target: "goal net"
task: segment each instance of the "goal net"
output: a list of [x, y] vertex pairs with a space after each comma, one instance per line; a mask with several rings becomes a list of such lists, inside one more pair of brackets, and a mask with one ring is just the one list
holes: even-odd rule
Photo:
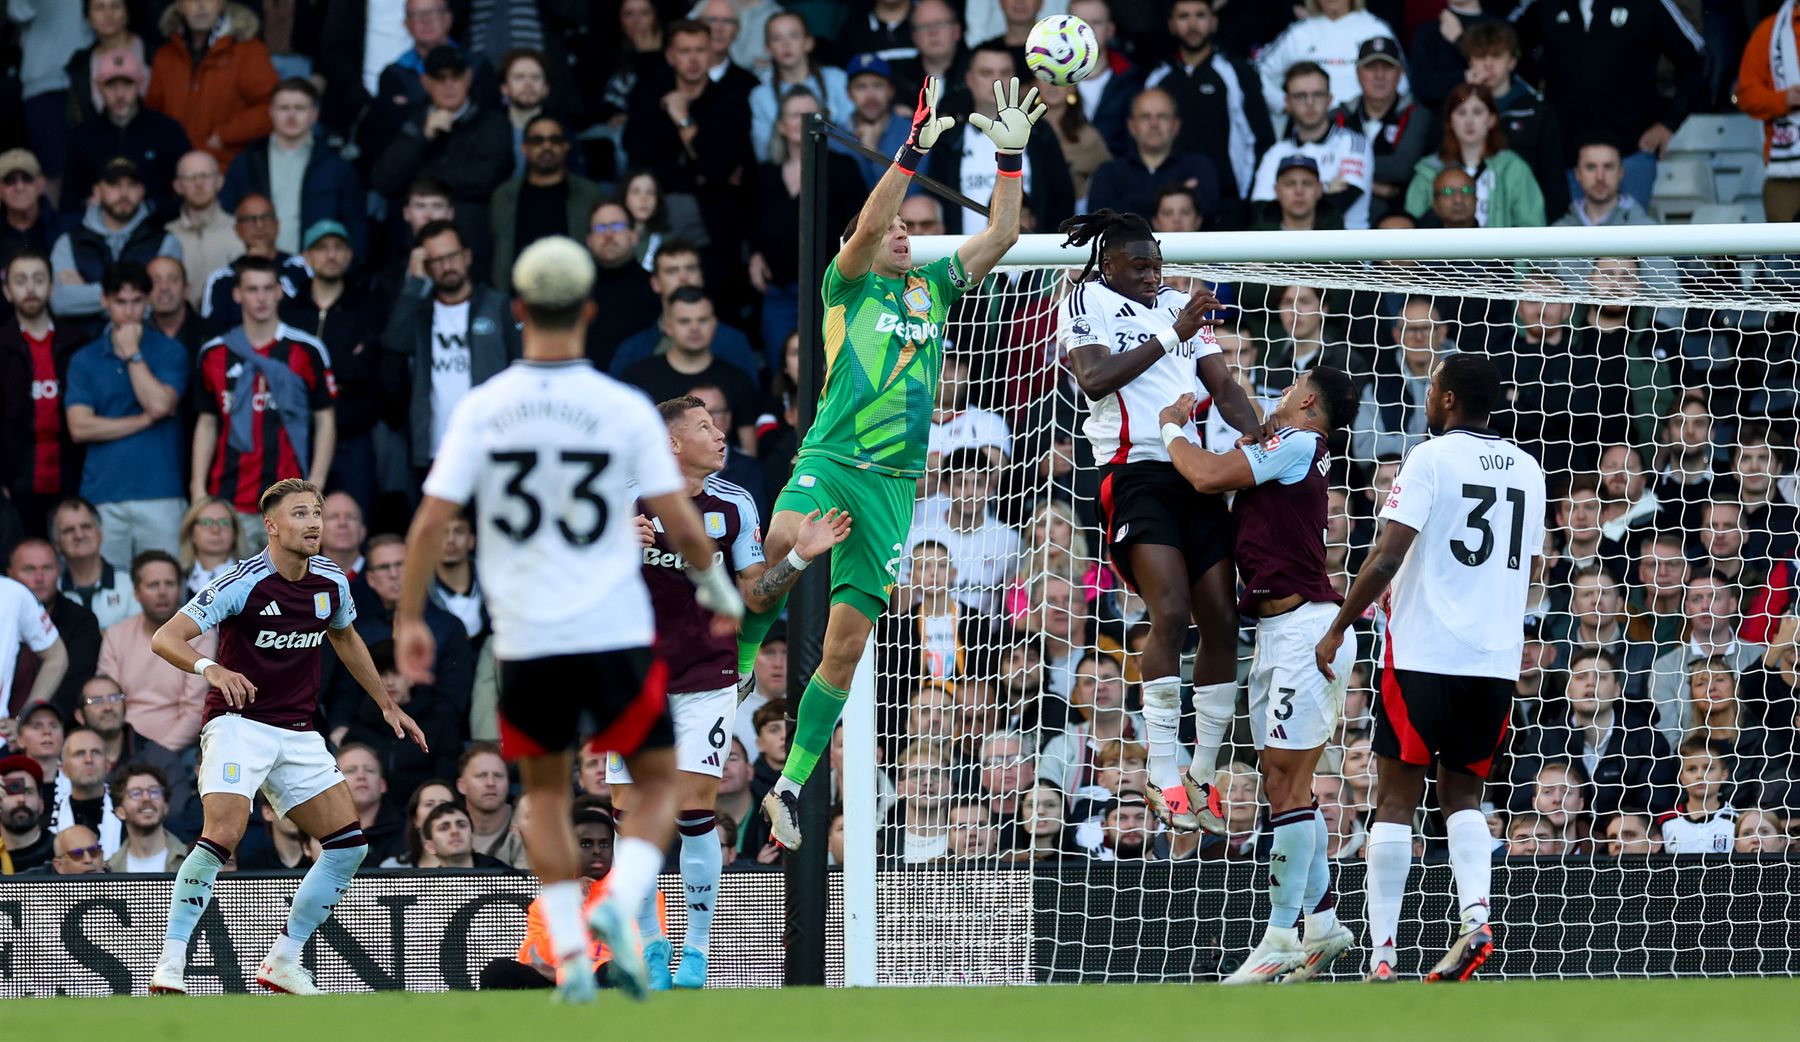
[[[1538, 456], [1551, 484], [1543, 585], [1533, 590], [1515, 712], [1489, 787], [1500, 953], [1488, 971], [1509, 976], [1790, 973], [1800, 969], [1795, 853], [1800, 856], [1800, 744], [1795, 741], [1796, 417], [1800, 407], [1800, 265], [1778, 251], [1800, 243], [1773, 227], [1164, 235], [1165, 280], [1179, 289], [1202, 280], [1227, 304], [1216, 334], [1239, 385], [1266, 411], [1300, 371], [1324, 362], [1349, 370], [1365, 396], [1356, 424], [1330, 446], [1331, 514], [1325, 534], [1334, 583], [1344, 590], [1373, 543], [1376, 511], [1407, 448], [1427, 437], [1422, 394], [1433, 361], [1453, 351], [1486, 353], [1500, 369], [1508, 394], [1493, 426]], [[875, 756], [880, 772], [837, 771], [847, 828], [846, 959], [852, 984], [1210, 980], [1242, 961], [1266, 922], [1267, 837], [1242, 682], [1252, 655], [1252, 629], [1240, 622], [1238, 714], [1219, 763], [1230, 837], [1164, 832], [1142, 806], [1146, 752], [1134, 652], [1147, 632], [1144, 604], [1116, 576], [1104, 546], [1095, 461], [1080, 428], [1089, 409], [1056, 344], [1056, 311], [1087, 258], [1050, 236], [1028, 236], [1001, 267], [953, 308], [932, 455], [894, 597], [859, 682], [873, 721], [850, 712], [844, 764]], [[1360, 937], [1333, 976], [1360, 975], [1365, 959], [1363, 850], [1374, 782], [1369, 740], [1380, 620], [1357, 626], [1358, 660], [1341, 725], [1326, 749], [1314, 789], [1327, 824], [1341, 916]], [[1455, 915], [1442, 819], [1428, 790], [1399, 938], [1402, 972], [1423, 972], [1451, 940]], [[1227, 452], [1237, 434], [1209, 411], [1202, 425], [1210, 448]], [[914, 239], [915, 263], [945, 254], [959, 238]], [[1194, 730], [1184, 689], [1183, 762]]]

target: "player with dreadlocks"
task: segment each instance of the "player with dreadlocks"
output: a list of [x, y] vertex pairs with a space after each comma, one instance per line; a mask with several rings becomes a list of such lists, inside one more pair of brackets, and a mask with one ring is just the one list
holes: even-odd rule
[[[1236, 698], [1237, 627], [1231, 517], [1221, 495], [1200, 493], [1172, 466], [1168, 444], [1177, 438], [1200, 443], [1194, 421], [1163, 427], [1159, 415], [1164, 405], [1205, 388], [1226, 421], [1239, 431], [1262, 433], [1263, 424], [1230, 371], [1204, 317], [1220, 303], [1202, 284], [1189, 297], [1163, 283], [1161, 249], [1142, 216], [1103, 209], [1064, 221], [1065, 245], [1093, 247], [1077, 285], [1060, 305], [1058, 334], [1077, 382], [1092, 406], [1084, 427], [1101, 470], [1100, 500], [1113, 567], [1146, 602], [1151, 628], [1139, 660], [1151, 775], [1145, 798], [1158, 818], [1176, 829], [1226, 834], [1222, 805], [1210, 782]], [[1193, 672], [1197, 743], [1185, 777], [1176, 759], [1180, 713], [1179, 658], [1191, 620], [1199, 629], [1200, 645]]]

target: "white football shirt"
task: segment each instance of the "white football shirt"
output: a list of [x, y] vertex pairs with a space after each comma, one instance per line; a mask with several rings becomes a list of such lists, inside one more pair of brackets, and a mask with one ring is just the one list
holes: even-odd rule
[[1516, 445], [1488, 431], [1460, 427], [1415, 446], [1403, 462], [1380, 516], [1419, 532], [1392, 584], [1386, 640], [1389, 660], [1395, 668], [1447, 675], [1517, 679], [1521, 664], [1523, 628], [1533, 558], [1542, 552], [1546, 494], [1544, 476], [1536, 460]]
[[[1199, 379], [1197, 366], [1200, 358], [1221, 352], [1210, 329], [1203, 326], [1197, 334], [1164, 355], [1124, 387], [1091, 403], [1090, 414], [1082, 427], [1100, 464], [1111, 464], [1170, 459], [1160, 435], [1160, 411], [1188, 392], [1204, 397], [1208, 392]], [[1171, 328], [1190, 297], [1166, 285], [1160, 289], [1154, 307], [1146, 308], [1111, 289], [1103, 278], [1078, 285], [1058, 306], [1058, 339], [1064, 353], [1089, 345], [1101, 345], [1114, 355], [1131, 349]], [[1199, 433], [1191, 419], [1183, 428], [1190, 441], [1200, 444]]]
[[59, 639], [59, 633], [44, 608], [40, 605], [27, 587], [11, 578], [0, 576], [0, 713], [9, 705], [12, 694], [10, 687], [13, 681], [20, 644], [24, 645], [41, 654]]
[[514, 660], [651, 645], [655, 619], [641, 574], [642, 552], [633, 522], [637, 495], [652, 497], [684, 490], [659, 414], [642, 393], [594, 370], [584, 359], [555, 363], [521, 361], [468, 392], [456, 408], [423, 489], [427, 495], [461, 504], [476, 499], [478, 513], [478, 578], [489, 609], [497, 656]]

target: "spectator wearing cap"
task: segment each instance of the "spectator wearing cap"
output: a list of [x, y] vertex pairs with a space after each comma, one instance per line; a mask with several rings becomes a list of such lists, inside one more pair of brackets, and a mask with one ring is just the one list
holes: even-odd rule
[[105, 535], [99, 553], [108, 561], [128, 562], [143, 550], [158, 549], [170, 554], [178, 550], [178, 527], [185, 508], [180, 469], [182, 426], [179, 414], [191, 363], [187, 350], [146, 323], [151, 282], [144, 264], [123, 260], [110, 266], [103, 279], [102, 298], [108, 325], [100, 337], [76, 353], [70, 361], [64, 400], [71, 439], [85, 446], [81, 495], [97, 506]]
[[104, 104], [96, 72], [104, 55], [114, 50], [127, 49], [147, 70], [149, 54], [144, 39], [132, 30], [130, 11], [125, 0], [83, 0], [85, 18], [94, 40], [91, 45], [75, 52], [65, 67], [70, 83], [68, 114], [71, 125], [77, 125], [99, 112]]
[[[890, 62], [876, 54], [864, 53], [856, 56], [847, 67], [847, 88], [854, 108], [849, 125], [864, 145], [884, 157], [880, 163], [859, 155], [852, 156], [868, 187], [872, 189], [887, 169], [886, 157], [892, 156], [905, 141], [910, 131], [910, 121], [896, 114], [894, 108], [896, 97], [894, 73]], [[834, 142], [833, 150], [843, 150], [843, 146]]]
[[60, 771], [62, 750], [66, 732], [65, 717], [57, 706], [47, 701], [41, 702], [33, 701], [17, 716], [17, 732], [12, 742], [12, 746], [36, 762], [46, 779], [52, 780], [41, 790], [48, 806], [54, 795], [54, 780]]
[[161, 873], [177, 871], [189, 848], [164, 826], [170, 815], [170, 781], [163, 771], [151, 764], [138, 762], [122, 765], [110, 787], [111, 800], [115, 813], [124, 826], [124, 842], [106, 862], [106, 870], [115, 873]]
[[1145, 78], [1146, 87], [1161, 86], [1175, 96], [1184, 131], [1177, 137], [1176, 150], [1208, 155], [1220, 173], [1226, 199], [1248, 199], [1259, 159], [1275, 141], [1272, 120], [1253, 64], [1218, 48], [1214, 38], [1219, 23], [1212, 0], [1173, 0], [1165, 27], [1176, 45], [1176, 55]]
[[340, 222], [328, 219], [309, 225], [301, 242], [301, 257], [313, 274], [307, 286], [293, 298], [285, 298], [278, 309], [282, 322], [324, 343], [331, 359], [336, 383], [337, 442], [327, 487], [349, 493], [366, 514], [372, 507], [376, 485], [373, 432], [380, 415], [383, 379], [403, 381], [403, 369], [388, 360], [379, 337], [368, 294], [361, 281], [346, 278], [356, 258], [350, 231]]
[[639, 235], [623, 203], [608, 199], [597, 204], [590, 213], [585, 241], [597, 267], [592, 295], [599, 314], [607, 316], [607, 321], [588, 323], [585, 353], [596, 368], [607, 372], [626, 331], [654, 325], [662, 306], [650, 283], [650, 276], [634, 257]]
[[213, 154], [223, 168], [227, 168], [240, 149], [270, 134], [268, 100], [278, 81], [266, 44], [259, 38], [260, 20], [247, 6], [216, 0], [188, 0], [166, 8], [157, 25], [166, 40], [153, 59], [150, 88], [144, 100], [149, 107], [173, 117], [185, 128], [189, 141]]
[[1368, 228], [1369, 197], [1373, 168], [1373, 153], [1367, 138], [1358, 130], [1337, 124], [1331, 117], [1333, 91], [1326, 70], [1311, 61], [1299, 61], [1285, 72], [1285, 103], [1289, 118], [1288, 130], [1262, 156], [1249, 197], [1258, 202], [1275, 199], [1275, 175], [1284, 157], [1301, 153], [1315, 160], [1324, 189], [1324, 203], [1342, 215], [1345, 228]]
[[1181, 184], [1193, 190], [1200, 203], [1203, 219], [1207, 224], [1218, 220], [1222, 201], [1219, 175], [1211, 160], [1200, 153], [1176, 153], [1173, 146], [1182, 126], [1173, 96], [1162, 89], [1146, 89], [1130, 102], [1129, 148], [1098, 168], [1088, 186], [1088, 203], [1091, 210], [1106, 208], [1119, 212], [1154, 214], [1157, 191], [1168, 184]]
[[[431, 104], [422, 79], [430, 53], [440, 47], [463, 51], [451, 35], [456, 26], [456, 7], [468, 14], [469, 7], [449, 0], [404, 0], [402, 20], [405, 38], [411, 42], [391, 63], [380, 67], [371, 98], [361, 98], [338, 120], [346, 124], [369, 102], [358, 138], [365, 155], [377, 154], [414, 112]], [[482, 55], [468, 55], [465, 59], [472, 70], [472, 96], [483, 101], [497, 103], [500, 97], [494, 69]], [[356, 43], [363, 44], [366, 26], [355, 27]], [[368, 76], [366, 65], [359, 73], [365, 81]]]
[[[1271, 110], [1283, 103], [1289, 69], [1299, 62], [1313, 63], [1328, 77], [1327, 90], [1336, 97], [1347, 98], [1355, 92], [1355, 60], [1361, 44], [1374, 36], [1396, 37], [1393, 29], [1384, 19], [1366, 10], [1365, 0], [1304, 0], [1305, 17], [1299, 18], [1266, 47], [1258, 50], [1256, 61], [1265, 98]], [[1403, 78], [1401, 91], [1409, 89]]]
[[51, 260], [55, 281], [51, 296], [52, 311], [59, 317], [87, 317], [101, 314], [101, 281], [107, 267], [116, 261], [129, 260], [145, 265], [156, 256], [182, 257], [180, 243], [152, 218], [146, 199], [146, 185], [135, 160], [121, 156], [106, 162], [80, 224], [59, 237], [52, 249]]
[[0, 875], [17, 875], [48, 864], [53, 854], [53, 834], [42, 827], [44, 814], [43, 797], [44, 775], [42, 767], [29, 755], [16, 754], [0, 758]]
[[1398, 92], [1403, 62], [1393, 39], [1379, 35], [1363, 43], [1358, 53], [1357, 78], [1362, 94], [1341, 104], [1330, 116], [1337, 125], [1359, 130], [1370, 142], [1374, 158], [1370, 213], [1372, 223], [1398, 209], [1417, 163], [1425, 154], [1433, 140], [1434, 118], [1427, 108]]
[[0, 271], [5, 277], [4, 293], [13, 314], [0, 324], [0, 485], [18, 512], [28, 535], [46, 535], [48, 514], [55, 501], [79, 488], [82, 450], [71, 439], [62, 405], [69, 361], [87, 337], [82, 322], [55, 322], [50, 307], [54, 294], [50, 262], [44, 254], [28, 249], [10, 257]]
[[1343, 225], [1342, 215], [1335, 210], [1321, 207], [1324, 191], [1317, 162], [1311, 156], [1295, 154], [1282, 158], [1277, 164], [1274, 180], [1274, 202], [1263, 206], [1252, 230], [1298, 230], [1341, 229]]
[[[1523, 10], [1516, 23], [1527, 52], [1542, 53], [1537, 65], [1543, 74], [1545, 99], [1557, 111], [1563, 132], [1562, 163], [1572, 164], [1576, 144], [1595, 139], [1609, 140], [1624, 157], [1624, 192], [1637, 200], [1651, 199], [1658, 159], [1690, 110], [1706, 99], [1706, 62], [1702, 37], [1667, 0], [1611, 0], [1606, 8], [1579, 0], [1544, 0]], [[1674, 67], [1674, 90], [1666, 94], [1659, 87], [1659, 66], [1664, 58]]]
[[277, 245], [282, 226], [272, 201], [266, 195], [251, 193], [239, 200], [234, 210], [234, 230], [244, 245], [243, 255], [209, 274], [201, 296], [200, 313], [212, 331], [220, 332], [239, 323], [243, 314], [235, 296], [241, 263], [246, 258], [256, 258], [270, 261], [276, 266], [283, 299], [293, 299], [299, 295], [311, 277], [303, 257], [281, 250]]
[[220, 193], [224, 182], [218, 162], [209, 151], [195, 149], [182, 156], [176, 166], [174, 189], [180, 201], [179, 213], [164, 226], [181, 245], [180, 262], [184, 270], [186, 301], [197, 308], [202, 304], [207, 281], [213, 273], [229, 265], [244, 253], [245, 247], [233, 218], [221, 204]]
[[557, 116], [542, 113], [528, 122], [523, 139], [526, 161], [524, 173], [505, 182], [494, 190], [489, 208], [490, 227], [493, 244], [492, 286], [511, 290], [513, 260], [531, 244], [548, 236], [565, 236], [579, 241], [587, 235], [587, 218], [606, 194], [599, 184], [570, 170], [568, 161], [572, 142], [567, 124]]
[[68, 144], [68, 92], [72, 87], [65, 67], [75, 52], [91, 43], [91, 33], [82, 16], [81, 6], [68, 0], [8, 0], [7, 17], [18, 26], [14, 40], [18, 50], [14, 62], [19, 94], [24, 103], [24, 121], [28, 130], [30, 149], [43, 160], [52, 198], [58, 198]]
[[1429, 193], [1439, 171], [1459, 167], [1471, 177], [1477, 186], [1475, 219], [1482, 228], [1541, 227], [1546, 223], [1544, 196], [1529, 165], [1509, 147], [1501, 126], [1499, 108], [1486, 88], [1466, 83], [1454, 87], [1445, 103], [1442, 141], [1436, 154], [1420, 158], [1406, 196], [1406, 209], [1417, 219], [1432, 207]]
[[[993, 119], [997, 114], [994, 86], [1027, 72], [1015, 64], [1011, 47], [991, 39], [973, 50], [960, 88], [948, 93], [938, 112], [954, 116], [959, 124], [948, 133], [950, 147], [934, 149], [928, 156], [926, 173], [973, 199], [990, 199], [997, 176], [992, 145], [966, 118], [971, 110]], [[1055, 130], [1047, 120], [1037, 121], [1023, 155], [1024, 204], [1040, 228], [1054, 228], [1074, 212], [1074, 185]], [[985, 217], [963, 207], [949, 207], [945, 215], [945, 232], [956, 235], [984, 227]], [[1022, 93], [1030, 83], [1021, 82]]]
[[1412, 93], [1419, 104], [1432, 112], [1440, 108], [1452, 88], [1463, 82], [1468, 63], [1460, 44], [1469, 31], [1480, 26], [1506, 22], [1505, 16], [1483, 12], [1481, 0], [1449, 0], [1436, 19], [1419, 24], [1407, 53], [1411, 64]]
[[177, 206], [174, 183], [178, 159], [191, 148], [187, 133], [179, 123], [163, 113], [146, 108], [141, 97], [147, 75], [141, 60], [129, 48], [105, 52], [95, 60], [93, 72], [103, 102], [97, 113], [72, 128], [63, 199], [65, 211], [78, 212], [88, 202], [101, 168], [115, 157], [127, 157], [135, 163], [148, 190], [150, 204], [160, 220], [173, 216]]
[[398, 198], [421, 174], [436, 177], [449, 186], [459, 229], [479, 259], [489, 257], [488, 206], [493, 193], [512, 170], [511, 131], [505, 114], [472, 97], [472, 73], [468, 58], [458, 49], [445, 45], [432, 49], [418, 78], [428, 98], [428, 104], [413, 105], [393, 139], [382, 148], [371, 173], [371, 184], [379, 193]]
[[1467, 59], [1466, 82], [1487, 88], [1499, 107], [1501, 124], [1510, 148], [1519, 154], [1531, 167], [1546, 200], [1546, 213], [1561, 213], [1568, 206], [1570, 193], [1565, 172], [1562, 127], [1556, 110], [1546, 102], [1541, 92], [1516, 72], [1520, 57], [1519, 37], [1508, 21], [1480, 21], [1461, 36], [1457, 44]]
[[367, 248], [366, 197], [356, 172], [317, 132], [320, 93], [310, 79], [296, 78], [281, 81], [269, 99], [270, 136], [247, 146], [230, 164], [219, 199], [223, 208], [235, 211], [240, 201], [249, 194], [261, 194], [271, 199], [278, 220], [277, 249], [290, 255], [302, 251], [302, 234], [319, 221], [334, 220], [346, 229], [352, 249], [359, 255]]
[[429, 468], [445, 431], [451, 410], [468, 390], [501, 371], [521, 354], [520, 333], [510, 310], [510, 295], [475, 281], [471, 274], [472, 256], [456, 224], [449, 221], [434, 221], [420, 230], [411, 256], [405, 285], [392, 306], [382, 337], [382, 348], [397, 357], [412, 359], [410, 397], [411, 464], [416, 468]]
[[[1764, 123], [1763, 155], [1765, 170], [1762, 193], [1766, 222], [1789, 222], [1800, 212], [1800, 61], [1795, 58], [1796, 41], [1800, 41], [1800, 9], [1784, 4], [1755, 27], [1742, 53], [1735, 95], [1738, 109]], [[1778, 16], [1784, 11], [1792, 12], [1786, 24]]]
[[916, 98], [926, 77], [935, 77], [950, 85], [960, 82], [969, 57], [959, 7], [944, 0], [917, 0], [908, 19], [906, 35], [916, 52], [915, 56], [888, 59], [895, 75], [896, 96], [909, 106]]
[[[7, 684], [9, 711], [16, 713], [23, 705], [45, 703], [45, 708], [56, 721], [57, 740], [41, 752], [52, 762], [60, 747], [62, 720], [78, 702], [81, 685], [95, 673], [101, 630], [93, 613], [58, 590], [59, 567], [55, 548], [45, 538], [29, 537], [14, 546], [8, 560], [7, 577], [27, 588], [48, 620], [56, 639], [44, 644], [41, 631], [25, 644], [31, 655], [16, 654], [18, 645], [8, 644], [5, 652], [0, 654], [0, 666], [9, 666], [0, 675]], [[19, 725], [22, 735], [27, 721], [21, 717]]]
[[46, 182], [38, 159], [26, 148], [13, 148], [0, 153], [0, 204], [4, 209], [4, 221], [0, 223], [0, 258], [10, 258], [22, 249], [29, 248], [48, 255], [57, 237], [67, 229], [68, 221], [45, 197]]

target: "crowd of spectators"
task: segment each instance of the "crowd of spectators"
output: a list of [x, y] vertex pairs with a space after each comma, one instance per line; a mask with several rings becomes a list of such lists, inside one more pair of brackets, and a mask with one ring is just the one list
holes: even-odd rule
[[[598, 267], [589, 359], [657, 399], [699, 394], [732, 440], [726, 473], [768, 506], [793, 467], [799, 377], [800, 189], [804, 120], [819, 112], [883, 155], [903, 140], [922, 78], [940, 77], [960, 126], [924, 171], [979, 203], [997, 174], [964, 115], [992, 109], [992, 81], [1024, 74], [1024, 38], [1037, 18], [1067, 10], [1095, 27], [1105, 59], [1082, 83], [1042, 90], [1052, 109], [1024, 154], [1028, 231], [1101, 206], [1145, 212], [1158, 231], [1648, 224], [1657, 161], [1688, 114], [1741, 108], [1768, 125], [1767, 217], [1793, 218], [1800, 70], [1770, 59], [1773, 8], [1643, 0], [1311, 0], [1297, 5], [1214, 0], [11, 0], [0, 33], [0, 282], [0, 619], [0, 718], [5, 718], [0, 871], [161, 871], [178, 862], [201, 822], [193, 780], [204, 685], [153, 656], [148, 637], [211, 578], [262, 547], [255, 495], [274, 479], [308, 476], [326, 488], [325, 551], [352, 577], [361, 628], [390, 691], [429, 734], [432, 754], [393, 741], [327, 647], [319, 712], [381, 865], [525, 869], [512, 784], [494, 745], [495, 672], [469, 524], [454, 525], [426, 615], [439, 644], [432, 685], [410, 685], [392, 666], [391, 628], [406, 522], [455, 402], [518, 356], [510, 258], [546, 234], [585, 241]], [[1581, 304], [1527, 285], [1515, 303], [1224, 284], [1229, 324], [1218, 332], [1241, 382], [1266, 404], [1307, 367], [1329, 361], [1360, 375], [1366, 404], [1338, 461], [1329, 540], [1339, 583], [1355, 572], [1401, 453], [1425, 434], [1422, 389], [1434, 359], [1481, 350], [1500, 360], [1512, 391], [1499, 423], [1564, 479], [1494, 819], [1497, 847], [1516, 853], [1786, 849], [1796, 805], [1796, 505], [1792, 416], [1790, 316]], [[1259, 850], [1250, 754], [1223, 771], [1231, 837], [1169, 836], [1146, 815], [1134, 656], [1144, 609], [1101, 559], [1079, 393], [1040, 349], [1050, 341], [1061, 273], [1000, 273], [956, 309], [920, 498], [892, 611], [878, 629], [884, 855], [894, 860], [1245, 857]], [[760, 654], [719, 792], [727, 863], [779, 862], [756, 806], [783, 764], [787, 641], [778, 629]], [[1366, 666], [1317, 785], [1338, 857], [1357, 857], [1370, 790]], [[311, 862], [311, 842], [263, 806], [237, 867], [295, 869]], [[885, 166], [839, 145], [824, 166], [830, 227], [842, 227]], [[1560, 287], [1618, 296], [1657, 263], [1606, 257], [1559, 273]], [[901, 210], [914, 234], [971, 232], [982, 215], [917, 191]], [[603, 801], [605, 773], [587, 756], [572, 784]], [[1717, 268], [1661, 262], [1660, 275], [1705, 280]]]

